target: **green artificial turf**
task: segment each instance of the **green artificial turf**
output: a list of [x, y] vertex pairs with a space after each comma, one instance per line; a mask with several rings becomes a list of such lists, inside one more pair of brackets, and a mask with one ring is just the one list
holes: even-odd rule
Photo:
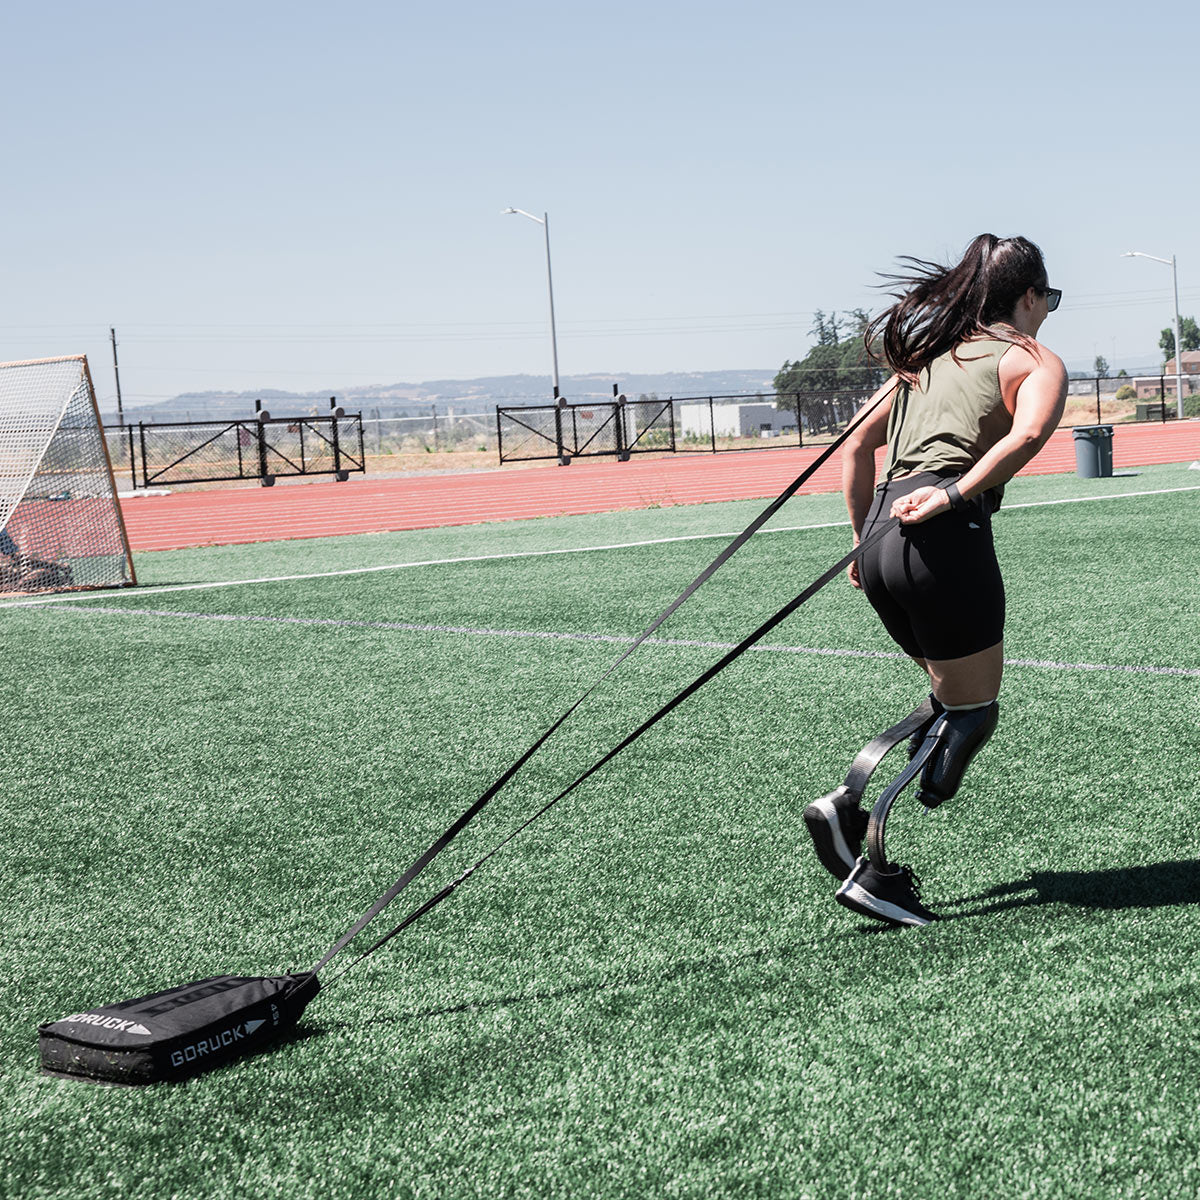
[[[737, 531], [762, 505], [731, 504], [139, 556], [141, 590], [1, 613], [8, 802], [0, 821], [7, 932], [0, 958], [0, 1194], [16, 1196], [380, 1196], [1163, 1197], [1200, 1193], [1197, 1060], [1191, 1035], [1200, 1009], [1200, 867], [1192, 808], [1200, 791], [1199, 676], [1049, 665], [1199, 669], [1200, 492], [1020, 509], [1016, 504], [1192, 485], [1198, 476], [1174, 465], [1115, 480], [1019, 479], [995, 528], [1009, 595], [1008, 657], [1044, 664], [1008, 667], [1000, 729], [972, 767], [963, 796], [927, 818], [902, 801], [888, 829], [892, 856], [915, 863], [940, 922], [918, 931], [868, 926], [837, 906], [798, 819], [804, 803], [834, 786], [863, 742], [921, 698], [914, 669], [898, 660], [862, 597], [838, 580], [767, 638], [773, 645], [858, 653], [750, 652], [493, 859], [452, 898], [316, 999], [294, 1039], [180, 1087], [97, 1088], [37, 1075], [38, 1022], [210, 974], [302, 969], [623, 650], [611, 642], [401, 629], [403, 623], [510, 632], [635, 635], [719, 550], [719, 539], [158, 594], [150, 586]], [[719, 655], [712, 646], [646, 645], [627, 661], [422, 879], [413, 902], [462, 869]], [[746, 633], [843, 552], [848, 531], [831, 527], [756, 538], [659, 632], [663, 638], [729, 643]], [[811, 496], [787, 506], [776, 526], [840, 520], [837, 498]]]

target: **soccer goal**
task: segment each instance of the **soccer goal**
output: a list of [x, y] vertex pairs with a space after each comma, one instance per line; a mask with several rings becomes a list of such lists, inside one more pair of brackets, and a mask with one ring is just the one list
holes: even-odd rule
[[136, 579], [87, 361], [83, 355], [32, 361], [0, 363], [0, 593], [37, 593], [132, 585]]

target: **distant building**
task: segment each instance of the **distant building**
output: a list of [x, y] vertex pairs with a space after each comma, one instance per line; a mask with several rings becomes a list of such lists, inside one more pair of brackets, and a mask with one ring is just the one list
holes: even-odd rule
[[[1174, 357], [1165, 364], [1161, 381], [1159, 377], [1140, 377], [1134, 380], [1138, 399], [1157, 398], [1160, 394], [1160, 386], [1166, 397], [1175, 398], [1176, 394], [1175, 379], [1176, 361]], [[1184, 395], [1187, 396], [1200, 391], [1200, 351], [1185, 351], [1181, 354]]]
[[710, 426], [710, 406], [705, 402], [679, 405], [679, 418], [683, 437], [710, 437], [714, 432], [717, 437], [772, 437], [787, 433], [796, 433], [797, 417], [795, 412], [777, 409], [774, 404], [759, 402], [727, 404], [717, 403], [712, 405]]
[[[1184, 375], [1200, 375], [1200, 351], [1184, 351], [1182, 355], [1182, 370]], [[1176, 360], [1172, 357], [1164, 367], [1164, 374], [1174, 374], [1176, 370]]]

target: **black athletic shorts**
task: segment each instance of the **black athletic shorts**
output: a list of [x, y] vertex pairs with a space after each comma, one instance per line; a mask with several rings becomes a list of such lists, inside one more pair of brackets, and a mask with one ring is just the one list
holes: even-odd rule
[[[940, 514], [917, 525], [898, 525], [859, 559], [859, 576], [864, 592], [892, 637], [909, 656], [937, 659], [957, 659], [985, 649], [1002, 641], [1005, 612], [1004, 585], [994, 551], [990, 519], [992, 503], [987, 494], [969, 502], [965, 508]], [[922, 486], [937, 485], [945, 476], [923, 473], [880, 485], [862, 532], [864, 540], [877, 521], [887, 520], [894, 500]]]

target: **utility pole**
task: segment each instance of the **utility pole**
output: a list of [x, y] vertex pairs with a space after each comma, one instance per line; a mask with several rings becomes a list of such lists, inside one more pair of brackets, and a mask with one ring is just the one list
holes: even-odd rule
[[1169, 260], [1142, 252], [1131, 251], [1120, 255], [1126, 257], [1144, 257], [1171, 267], [1173, 275], [1175, 360], [1176, 369], [1175, 373], [1177, 393], [1177, 417], [1183, 420], [1184, 412], [1182, 346], [1180, 334], [1180, 324], [1176, 257], [1173, 253]]
[[560, 398], [556, 332], [554, 309], [548, 215], [545, 211], [541, 219], [531, 213], [510, 207], [502, 211], [502, 215], [523, 215], [544, 227], [550, 319], [550, 327], [552, 344], [553, 384], [553, 397], [556, 403]]
[[115, 327], [110, 327], [110, 333], [112, 346], [114, 370], [116, 385], [118, 420], [119, 427], [124, 428], [122, 401], [119, 374], [117, 351], [117, 343], [115, 333]]

